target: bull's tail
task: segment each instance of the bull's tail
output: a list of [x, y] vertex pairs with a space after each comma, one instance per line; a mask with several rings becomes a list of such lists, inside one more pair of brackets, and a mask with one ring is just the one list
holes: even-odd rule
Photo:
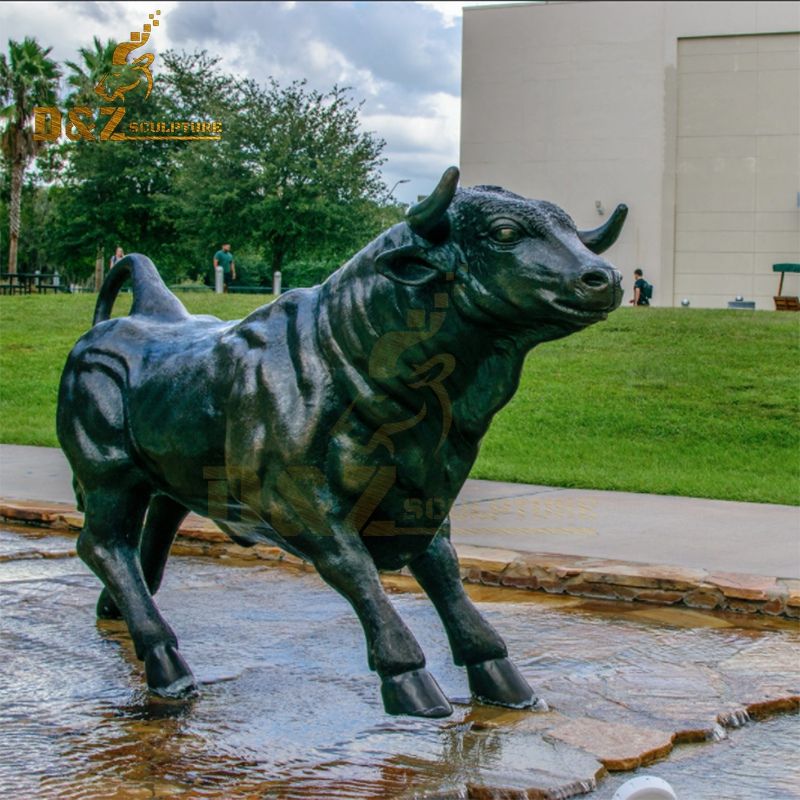
[[129, 277], [132, 281], [134, 297], [130, 315], [143, 315], [167, 322], [185, 320], [189, 315], [184, 306], [167, 287], [150, 259], [140, 254], [131, 254], [123, 258], [111, 269], [100, 290], [95, 309], [93, 325], [108, 320], [119, 291]]

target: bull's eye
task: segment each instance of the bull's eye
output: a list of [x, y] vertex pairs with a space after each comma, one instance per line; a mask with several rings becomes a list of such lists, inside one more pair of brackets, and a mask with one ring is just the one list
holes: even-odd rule
[[514, 226], [505, 224], [499, 225], [492, 229], [491, 234], [491, 238], [496, 242], [502, 244], [513, 244], [519, 241], [522, 237], [522, 233], [520, 229]]

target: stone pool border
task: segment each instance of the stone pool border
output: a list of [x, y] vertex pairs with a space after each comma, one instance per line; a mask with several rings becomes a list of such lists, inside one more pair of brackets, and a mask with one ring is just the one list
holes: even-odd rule
[[[714, 572], [698, 569], [597, 558], [565, 554], [525, 552], [472, 545], [456, 545], [464, 582], [588, 598], [652, 604], [800, 619], [800, 580], [738, 573]], [[191, 514], [181, 527], [173, 551], [177, 553], [297, 564], [301, 561], [276, 547], [261, 545], [246, 549], [236, 545], [211, 522]], [[83, 516], [72, 505], [0, 499], [0, 519], [17, 524], [25, 524], [52, 530], [78, 532], [83, 525]]]

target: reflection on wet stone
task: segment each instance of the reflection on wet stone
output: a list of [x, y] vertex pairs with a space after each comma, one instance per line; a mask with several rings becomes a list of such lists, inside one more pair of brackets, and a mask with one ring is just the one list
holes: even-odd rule
[[21, 537], [12, 533], [0, 530], [0, 562], [47, 558], [59, 558], [75, 556], [75, 541], [73, 537], [59, 536], [33, 531], [27, 533], [25, 537]]
[[[452, 718], [437, 721], [386, 717], [363, 657], [361, 631], [347, 604], [312, 574], [264, 566], [231, 566], [214, 559], [176, 557], [159, 596], [205, 686], [198, 698], [184, 702], [153, 701], [144, 688], [142, 670], [122, 623], [93, 623], [97, 580], [73, 557], [30, 559], [27, 552], [68, 552], [70, 537], [38, 537], [29, 530], [0, 533], [2, 554], [21, 557], [0, 562], [0, 654], [4, 665], [0, 707], [0, 781], [4, 798], [240, 798], [564, 798], [587, 795], [607, 800], [621, 781], [606, 772], [654, 762], [647, 769], [670, 780], [681, 799], [708, 797], [708, 776], [713, 774], [717, 800], [761, 800], [798, 797], [795, 766], [797, 717], [785, 715], [734, 730], [736, 723], [774, 710], [798, 708], [797, 628], [773, 620], [773, 629], [743, 628], [726, 619], [652, 608], [653, 620], [571, 598], [541, 598], [513, 591], [478, 586], [473, 596], [489, 619], [506, 631], [510, 652], [552, 709], [537, 714], [469, 703], [466, 676], [451, 663], [446, 639], [431, 604], [420, 594], [393, 593], [393, 600], [423, 645], [448, 697], [461, 699]], [[743, 775], [741, 792], [726, 775]]]

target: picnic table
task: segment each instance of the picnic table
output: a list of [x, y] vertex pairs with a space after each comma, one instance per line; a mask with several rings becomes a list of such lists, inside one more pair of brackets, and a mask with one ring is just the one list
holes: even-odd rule
[[798, 296], [784, 295], [782, 293], [785, 275], [786, 272], [795, 273], [800, 273], [800, 263], [778, 263], [773, 265], [773, 272], [780, 272], [781, 276], [779, 282], [778, 292], [774, 299], [776, 310], [795, 311], [800, 311], [800, 299]]
[[34, 292], [41, 293], [46, 293], [51, 290], [55, 292], [66, 291], [68, 287], [61, 285], [59, 273], [25, 272], [0, 272], [0, 294], [30, 294]]

